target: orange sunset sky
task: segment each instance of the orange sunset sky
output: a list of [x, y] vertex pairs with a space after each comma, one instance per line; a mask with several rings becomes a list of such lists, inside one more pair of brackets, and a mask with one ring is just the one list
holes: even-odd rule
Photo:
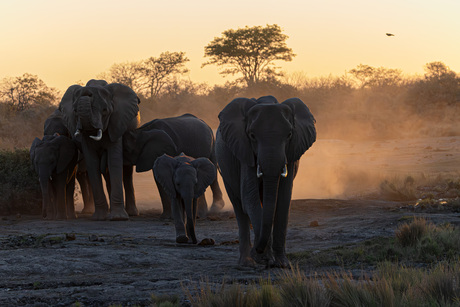
[[[287, 44], [297, 55], [292, 62], [277, 62], [286, 73], [302, 72], [309, 77], [329, 75], [341, 75], [361, 63], [377, 67], [397, 68], [408, 74], [422, 74], [424, 65], [429, 62], [442, 61], [454, 71], [460, 72], [460, 0], [400, 0], [380, 1], [368, 0], [356, 1], [328, 0], [322, 1], [292, 0], [277, 1], [269, 0], [260, 1], [244, 0], [222, 1], [216, 0], [130, 1], [104, 0], [76, 1], [54, 0], [6, 0], [0, 2], [0, 78], [19, 76], [26, 72], [38, 75], [47, 85], [63, 90], [78, 81], [84, 82], [108, 70], [112, 64], [146, 59], [166, 51], [184, 51], [190, 60], [186, 65], [190, 70], [188, 77], [195, 82], [205, 82], [211, 85], [225, 83], [216, 66], [201, 67], [204, 59], [204, 46], [225, 30], [257, 25], [278, 24], [289, 37]], [[385, 32], [395, 33], [395, 37], [386, 37]]]

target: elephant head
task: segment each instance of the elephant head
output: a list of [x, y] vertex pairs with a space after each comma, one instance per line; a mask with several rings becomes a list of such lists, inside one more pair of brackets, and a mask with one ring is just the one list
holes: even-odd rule
[[[228, 104], [219, 114], [220, 124], [219, 129], [222, 138], [232, 153], [240, 162], [251, 170], [252, 174], [258, 178], [260, 195], [263, 208], [263, 213], [260, 234], [256, 235], [258, 240], [255, 244], [255, 248], [258, 253], [262, 253], [265, 249], [272, 233], [275, 215], [284, 210], [283, 214], [287, 215], [291, 195], [292, 183], [296, 170], [295, 164], [303, 154], [316, 140], [315, 119], [305, 104], [299, 98], [293, 98], [280, 103], [272, 96], [267, 96], [257, 99], [237, 98]], [[285, 191], [279, 190], [280, 180], [289, 180], [291, 184], [283, 184], [283, 187], [287, 187]], [[280, 194], [287, 195], [289, 200], [287, 204], [278, 200]], [[281, 205], [286, 208], [276, 208]]]
[[171, 155], [177, 154], [177, 147], [169, 135], [164, 130], [155, 129], [144, 131], [139, 128], [134, 131], [129, 131], [123, 135], [123, 156], [126, 164], [136, 165], [136, 172], [144, 172], [152, 169], [155, 161], [159, 157], [164, 154]]
[[[43, 204], [42, 209], [43, 217], [47, 217], [47, 212], [52, 211], [60, 203], [65, 202], [65, 199], [58, 199], [53, 190], [51, 183], [59, 180], [68, 181], [69, 169], [72, 174], [77, 162], [78, 154], [77, 148], [73, 141], [69, 138], [58, 134], [50, 136], [44, 136], [43, 139], [35, 138], [30, 149], [30, 158], [35, 170], [39, 176], [40, 184], [42, 192]], [[61, 186], [65, 187], [67, 182], [61, 182]]]
[[196, 213], [196, 199], [204, 194], [205, 190], [216, 179], [216, 168], [212, 162], [206, 158], [199, 158], [195, 159], [183, 154], [173, 157], [164, 154], [155, 161], [153, 168], [155, 178], [163, 187], [165, 191], [172, 200], [173, 214], [176, 225], [180, 223], [179, 228], [176, 226], [176, 241], [179, 243], [187, 242], [188, 238], [180, 232], [184, 227], [184, 220], [178, 221], [182, 215], [176, 214], [184, 205], [187, 218], [187, 233], [192, 238], [193, 243], [197, 243], [194, 229]]
[[108, 84], [103, 80], [91, 80], [83, 87], [78, 85], [74, 85], [68, 88], [61, 101], [60, 108], [71, 134], [75, 136], [82, 134], [87, 135], [92, 139], [97, 141], [101, 140], [103, 136], [103, 132], [107, 132], [110, 141], [114, 142], [121, 137], [126, 130], [135, 129], [139, 123], [139, 118], [133, 121], [138, 115], [139, 108], [138, 107], [139, 100], [135, 92], [127, 86], [116, 83]]

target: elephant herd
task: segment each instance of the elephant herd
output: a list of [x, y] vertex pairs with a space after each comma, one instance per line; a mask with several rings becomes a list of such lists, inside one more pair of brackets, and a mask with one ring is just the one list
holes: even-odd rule
[[[221, 175], [229, 198], [233, 206], [239, 229], [239, 265], [250, 266], [260, 263], [276, 267], [287, 267], [288, 263], [285, 252], [286, 235], [293, 182], [299, 166], [299, 159], [316, 140], [315, 119], [305, 104], [299, 98], [292, 98], [280, 103], [272, 96], [265, 96], [258, 99], [237, 98], [230, 102], [219, 114], [220, 123], [215, 138], [213, 131], [205, 122], [190, 114], [175, 117], [153, 120], [140, 127], [139, 99], [134, 91], [125, 85], [115, 83], [109, 84], [102, 80], [90, 80], [85, 86], [73, 85], [66, 90], [57, 110], [45, 121], [43, 138], [34, 140], [30, 149], [31, 161], [39, 177], [43, 197], [42, 214], [46, 219], [67, 219], [76, 218], [73, 196], [76, 178], [80, 185], [84, 204], [83, 213], [92, 213], [93, 220], [125, 220], [138, 214], [134, 196], [133, 169], [141, 173], [152, 169], [163, 207], [162, 217], [173, 217], [177, 243], [197, 243], [195, 232], [195, 218], [206, 215], [208, 208], [204, 195], [207, 186], [212, 187], [213, 199], [210, 211], [219, 211], [225, 206], [217, 179], [217, 169]], [[104, 177], [109, 196], [110, 208], [104, 190], [102, 177]], [[254, 246], [250, 243], [251, 224], [254, 231]]]

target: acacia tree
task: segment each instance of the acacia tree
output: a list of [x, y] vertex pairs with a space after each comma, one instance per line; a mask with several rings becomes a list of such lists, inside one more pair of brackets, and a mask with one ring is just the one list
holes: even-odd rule
[[165, 85], [172, 81], [175, 76], [189, 72], [187, 68], [185, 68], [185, 63], [190, 60], [185, 56], [185, 52], [162, 52], [159, 57], [151, 57], [141, 63], [139, 70], [142, 75], [142, 88], [145, 89], [150, 97], [158, 97]]
[[18, 111], [22, 111], [30, 107], [35, 104], [52, 104], [57, 99], [58, 93], [56, 89], [48, 87], [43, 80], [39, 79], [37, 75], [34, 75], [26, 73], [18, 77], [9, 77], [4, 79], [0, 85], [0, 95], [2, 102], [10, 105]]
[[249, 87], [258, 83], [264, 78], [272, 79], [272, 76], [277, 74], [276, 69], [273, 62], [277, 60], [291, 61], [295, 55], [290, 47], [289, 49], [286, 44], [287, 35], [283, 34], [281, 28], [275, 24], [264, 27], [259, 26], [240, 28], [236, 30], [231, 29], [222, 32], [222, 37], [217, 37], [205, 47], [205, 57], [210, 57], [209, 61], [202, 64], [202, 67], [212, 64], [225, 67], [220, 73], [224, 75], [240, 73], [244, 76], [242, 78]]

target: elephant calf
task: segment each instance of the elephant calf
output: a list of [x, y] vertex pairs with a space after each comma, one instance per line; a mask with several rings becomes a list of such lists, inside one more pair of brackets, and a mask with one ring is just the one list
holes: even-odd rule
[[195, 223], [197, 211], [197, 198], [203, 195], [207, 187], [215, 180], [217, 174], [215, 165], [207, 158], [199, 158], [195, 159], [182, 153], [180, 156], [172, 157], [165, 154], [155, 160], [153, 168], [155, 178], [171, 199], [171, 208], [176, 230], [176, 243], [187, 243], [190, 239], [195, 245], [197, 242], [195, 231]]
[[30, 155], [31, 161], [39, 177], [43, 200], [42, 211], [43, 217], [49, 219], [59, 219], [76, 218], [74, 203], [75, 172], [78, 156], [78, 150], [76, 145], [69, 137], [56, 134], [51, 136], [45, 135], [43, 139], [35, 138], [30, 149]]

